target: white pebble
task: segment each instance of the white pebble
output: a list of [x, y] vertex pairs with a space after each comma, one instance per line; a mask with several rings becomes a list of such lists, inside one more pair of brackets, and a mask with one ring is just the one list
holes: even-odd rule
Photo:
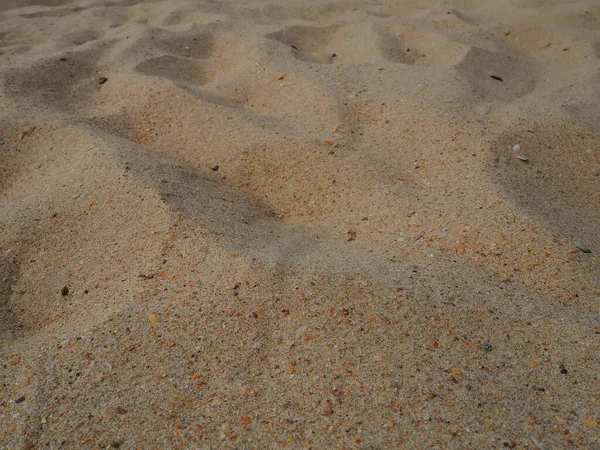
[[513, 151], [517, 152], [521, 150], [521, 146], [517, 144], [518, 145], [516, 145], [513, 147]]

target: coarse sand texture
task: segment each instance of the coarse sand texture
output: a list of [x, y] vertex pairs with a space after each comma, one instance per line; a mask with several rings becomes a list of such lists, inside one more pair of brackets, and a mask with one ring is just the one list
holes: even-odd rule
[[523, 449], [600, 448], [600, 3], [593, 0], [1, 0], [0, 5], [0, 449]]

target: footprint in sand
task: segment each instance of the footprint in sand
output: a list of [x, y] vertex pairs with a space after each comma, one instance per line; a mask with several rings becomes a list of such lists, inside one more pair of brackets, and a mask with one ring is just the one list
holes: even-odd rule
[[77, 52], [71, 52], [66, 56], [54, 57], [43, 60], [29, 67], [8, 72], [4, 79], [5, 91], [9, 96], [17, 98], [22, 95], [32, 95], [36, 97], [38, 105], [44, 105], [61, 110], [71, 110], [90, 107], [89, 99], [96, 91], [91, 88], [97, 86], [97, 75], [98, 70], [94, 62], [98, 61], [104, 49], [95, 48]]
[[457, 70], [471, 86], [472, 90], [484, 98], [499, 99], [509, 101], [523, 96], [533, 91], [539, 76], [539, 69], [536, 63], [529, 58], [493, 52], [479, 48], [473, 47], [469, 51], [461, 63], [456, 66]]
[[291, 47], [293, 56], [300, 60], [311, 63], [328, 64], [333, 63], [333, 53], [326, 51], [327, 45], [331, 40], [339, 27], [337, 26], [318, 27], [300, 26], [295, 26], [273, 33], [266, 35], [266, 38], [280, 42]]

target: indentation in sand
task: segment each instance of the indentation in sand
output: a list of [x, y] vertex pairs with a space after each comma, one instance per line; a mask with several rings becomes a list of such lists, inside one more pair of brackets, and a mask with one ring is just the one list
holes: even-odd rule
[[186, 83], [192, 85], [202, 85], [210, 81], [206, 74], [205, 65], [201, 62], [196, 60], [167, 55], [150, 59], [141, 63], [136, 66], [136, 71], [142, 74], [160, 77], [176, 82]]
[[496, 53], [475, 47], [470, 49], [462, 62], [457, 65], [457, 70], [471, 86], [472, 90], [485, 99], [489, 97], [504, 100], [510, 100], [521, 97], [533, 91], [537, 81], [539, 70], [535, 62], [525, 57], [519, 57], [504, 53]]

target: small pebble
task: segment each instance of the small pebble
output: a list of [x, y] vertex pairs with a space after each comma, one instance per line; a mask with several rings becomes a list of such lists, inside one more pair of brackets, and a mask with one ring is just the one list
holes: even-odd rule
[[487, 343], [483, 343], [482, 346], [482, 350], [486, 351], [484, 352], [489, 352], [493, 350], [493, 346], [491, 344]]
[[5, 143], [5, 141], [1, 139], [0, 140], [0, 145], [4, 145]]
[[307, 330], [307, 326], [302, 326], [298, 328], [295, 333], [295, 337], [298, 338]]
[[109, 80], [105, 77], [100, 77], [98, 81], [101, 85], [107, 82]]
[[153, 323], [158, 323], [160, 321], [159, 317], [156, 313], [152, 313], [150, 314], [149, 315], [149, 322], [155, 324]]
[[568, 370], [565, 368], [564, 368], [560, 370], [560, 373], [565, 375], [568, 374]]
[[217, 165], [214, 166], [210, 169], [213, 171], [217, 171], [219, 170], [219, 166]]
[[518, 145], [513, 146], [513, 151], [517, 152], [521, 150], [521, 146], [517, 144]]
[[21, 388], [26, 387], [30, 384], [30, 378], [26, 376], [23, 377], [17, 380], [16, 385]]
[[21, 397], [16, 400], [15, 399], [15, 403], [19, 404], [25, 401], [26, 398], [24, 397], [25, 396]]
[[12, 365], [16, 365], [20, 363], [21, 362], [21, 358], [17, 355], [13, 355], [10, 360], [10, 364]]
[[332, 400], [327, 400], [324, 407], [323, 414], [325, 416], [331, 416], [333, 413], [333, 405], [331, 401]]
[[67, 296], [69, 292], [69, 290], [67, 286], [64, 286], [61, 290], [61, 295], [63, 296]]

